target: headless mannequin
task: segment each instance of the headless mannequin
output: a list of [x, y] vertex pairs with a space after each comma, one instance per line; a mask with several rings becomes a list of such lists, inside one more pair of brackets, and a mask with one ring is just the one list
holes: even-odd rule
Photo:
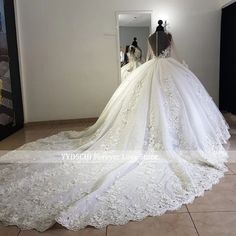
[[138, 38], [134, 37], [132, 44], [134, 47], [138, 47], [138, 44], [137, 39]]
[[134, 47], [139, 49], [141, 53], [140, 59], [141, 57], [142, 59], [142, 51], [140, 47], [138, 45], [137, 39], [135, 36], [132, 43], [132, 47], [133, 45]]
[[160, 32], [163, 31], [164, 31], [163, 22], [164, 21], [160, 20], [158, 22], [158, 27], [157, 25], [156, 31]]
[[166, 33], [164, 30], [164, 27], [162, 26], [163, 22], [164, 21], [160, 20], [158, 21], [158, 25], [156, 29], [156, 32], [151, 35], [148, 39], [151, 47], [155, 55], [155, 56], [159, 56], [164, 50], [170, 46], [172, 38], [172, 36], [170, 33]]

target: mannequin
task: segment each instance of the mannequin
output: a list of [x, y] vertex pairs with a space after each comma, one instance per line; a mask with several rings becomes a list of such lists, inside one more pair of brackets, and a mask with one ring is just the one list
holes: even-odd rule
[[156, 32], [159, 31], [157, 32], [164, 31], [163, 22], [164, 21], [160, 20], [158, 21], [158, 25], [156, 29]]
[[138, 47], [138, 44], [137, 39], [138, 38], [134, 37], [132, 44], [134, 47]]
[[[127, 54], [126, 54], [128, 59], [128, 63], [121, 67], [121, 80], [122, 82], [137, 68], [142, 64], [142, 53], [137, 44], [137, 42], [138, 41], [134, 40], [134, 42], [129, 46]], [[134, 46], [135, 45], [137, 46]]]
[[140, 47], [138, 45], [137, 39], [135, 36], [131, 45], [134, 46], [134, 47], [139, 49], [141, 53], [140, 58], [141, 61], [142, 57], [142, 51]]
[[129, 62], [128, 59], [129, 45], [126, 45], [124, 57], [124, 61], [123, 65], [125, 65]]
[[162, 19], [161, 21], [160, 19], [158, 22], [158, 25], [156, 29], [156, 32], [151, 35], [148, 40], [149, 40], [150, 45], [153, 51], [154, 53], [155, 51], [155, 56], [159, 56], [163, 51], [171, 45], [172, 35], [164, 30], [163, 23]]

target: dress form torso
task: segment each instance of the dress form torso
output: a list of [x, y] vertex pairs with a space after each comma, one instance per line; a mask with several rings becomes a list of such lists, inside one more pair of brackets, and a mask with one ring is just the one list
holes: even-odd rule
[[128, 55], [129, 63], [135, 61], [136, 61], [140, 62], [141, 60], [142, 54], [141, 49], [140, 49], [137, 47], [135, 47], [131, 45], [129, 48], [129, 52], [126, 54]]
[[154, 55], [158, 57], [159, 56], [171, 45], [172, 37], [172, 35], [163, 31], [157, 31], [151, 35], [148, 39], [149, 43], [154, 54]]

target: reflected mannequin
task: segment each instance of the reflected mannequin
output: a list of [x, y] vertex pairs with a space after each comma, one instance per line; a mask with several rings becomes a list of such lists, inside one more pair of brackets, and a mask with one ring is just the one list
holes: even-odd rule
[[132, 45], [129, 46], [127, 55], [128, 59], [128, 63], [124, 65], [121, 69], [121, 82], [122, 82], [136, 69], [141, 65], [142, 65], [142, 51], [138, 46], [137, 40], [135, 37]]

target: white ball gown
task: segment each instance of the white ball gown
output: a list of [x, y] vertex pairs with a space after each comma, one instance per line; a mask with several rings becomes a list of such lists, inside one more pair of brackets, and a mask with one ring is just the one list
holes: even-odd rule
[[125, 65], [121, 67], [121, 82], [122, 82], [137, 68], [142, 65], [141, 61], [141, 57], [142, 53], [140, 49], [131, 45], [129, 48], [129, 52], [127, 53], [128, 59], [129, 62]]
[[224, 164], [227, 158], [227, 153], [222, 145], [230, 138], [227, 124], [216, 106], [202, 85], [193, 73], [180, 63], [168, 55], [169, 47], [162, 54], [145, 63], [134, 71], [118, 88], [110, 100], [96, 123], [83, 132], [69, 131], [63, 132], [25, 145], [14, 151], [8, 153], [0, 158], [0, 222], [5, 225], [16, 225], [24, 229], [35, 229], [43, 232], [57, 222], [71, 230], [78, 230], [88, 225], [101, 228], [109, 224], [121, 225], [131, 220], [141, 220], [148, 216], [155, 216], [163, 214], [168, 210], [173, 210], [193, 201], [195, 197], [203, 195], [205, 190], [211, 189], [212, 185], [217, 183], [227, 169]]

